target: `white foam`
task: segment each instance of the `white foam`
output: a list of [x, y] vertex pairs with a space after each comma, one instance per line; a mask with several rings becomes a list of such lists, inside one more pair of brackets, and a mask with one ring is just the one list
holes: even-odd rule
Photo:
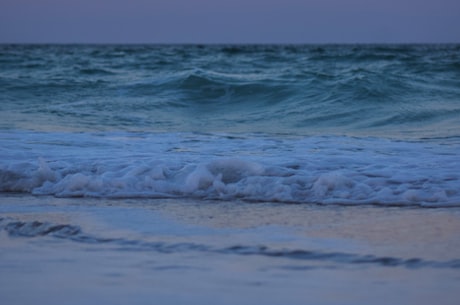
[[4, 154], [0, 166], [0, 192], [23, 192], [39, 195], [123, 198], [128, 197], [188, 197], [208, 199], [334, 204], [368, 204], [436, 206], [460, 206], [460, 161], [458, 144], [423, 143], [392, 141], [374, 138], [360, 139], [340, 137], [280, 138], [257, 136], [234, 138], [218, 135], [172, 134], [121, 135], [101, 134], [71, 134], [59, 142], [59, 134], [35, 134], [31, 133], [14, 139], [22, 139], [21, 152], [25, 147], [34, 152], [28, 156], [17, 154], [9, 156]]

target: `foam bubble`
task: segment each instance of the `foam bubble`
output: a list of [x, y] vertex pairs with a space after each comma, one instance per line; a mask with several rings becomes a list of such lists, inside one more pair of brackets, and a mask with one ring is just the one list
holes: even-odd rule
[[[341, 137], [279, 138], [262, 137], [234, 138], [211, 135], [174, 134], [146, 135], [139, 137], [102, 135], [92, 136], [79, 134], [71, 144], [59, 150], [50, 150], [46, 145], [40, 151], [35, 144], [29, 144], [38, 151], [37, 156], [5, 159], [0, 162], [0, 192], [17, 192], [64, 197], [105, 197], [109, 198], [142, 197], [152, 198], [171, 197], [189, 197], [207, 199], [332, 204], [363, 204], [441, 206], [460, 206], [460, 164], [457, 145], [443, 145], [411, 142], [391, 141], [376, 138], [362, 139]], [[120, 139], [129, 139], [131, 150], [127, 152]], [[100, 146], [82, 146], [80, 140], [86, 143], [96, 142]], [[102, 152], [109, 151], [104, 158]], [[38, 137], [44, 134], [31, 135]]]

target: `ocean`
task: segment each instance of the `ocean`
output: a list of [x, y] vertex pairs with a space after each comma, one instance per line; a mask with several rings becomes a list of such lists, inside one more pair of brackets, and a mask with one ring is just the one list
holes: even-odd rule
[[260, 304], [455, 304], [460, 296], [460, 63], [460, 44], [372, 45], [0, 45], [0, 294], [4, 304], [31, 304], [40, 299], [49, 304]]

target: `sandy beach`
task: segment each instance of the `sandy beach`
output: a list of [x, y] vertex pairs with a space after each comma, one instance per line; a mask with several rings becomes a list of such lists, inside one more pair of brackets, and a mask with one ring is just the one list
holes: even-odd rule
[[122, 200], [40, 197], [17, 195], [3, 195], [0, 199], [0, 293], [3, 304], [33, 304], [38, 301], [49, 304], [153, 304], [282, 304], [456, 304], [459, 296], [460, 280], [460, 208], [436, 209], [403, 207], [291, 205], [287, 204], [202, 201], [171, 199]]

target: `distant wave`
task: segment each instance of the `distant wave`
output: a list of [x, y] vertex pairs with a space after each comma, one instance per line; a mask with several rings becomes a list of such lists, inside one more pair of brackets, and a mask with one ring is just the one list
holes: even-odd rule
[[[0, 92], [2, 96], [2, 107], [15, 116], [7, 116], [0, 127], [4, 129], [13, 125], [29, 129], [32, 114], [36, 122], [50, 122], [53, 127], [65, 126], [74, 130], [86, 130], [95, 128], [101, 130], [158, 131], [237, 132], [243, 130], [249, 132], [350, 135], [425, 136], [458, 136], [460, 128], [460, 45], [319, 45], [291, 46], [287, 45], [157, 46], [153, 45], [127, 46], [14, 46], [2, 45], [0, 49]], [[48, 124], [37, 124], [37, 130]]]

